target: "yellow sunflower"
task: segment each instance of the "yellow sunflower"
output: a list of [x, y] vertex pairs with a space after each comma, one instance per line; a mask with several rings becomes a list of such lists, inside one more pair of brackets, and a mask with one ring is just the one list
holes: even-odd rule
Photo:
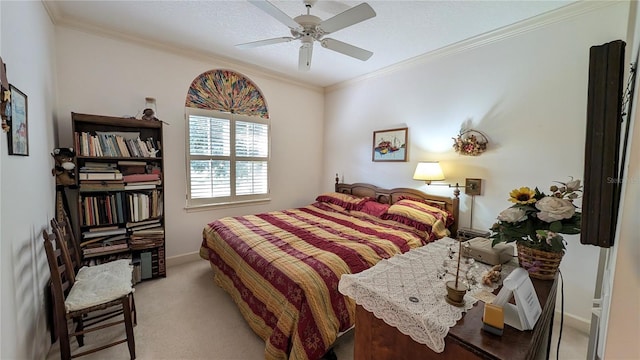
[[536, 202], [535, 195], [535, 191], [534, 191], [527, 187], [520, 187], [522, 188], [512, 190], [510, 193], [510, 197], [508, 200], [511, 202], [519, 204], [531, 204]]

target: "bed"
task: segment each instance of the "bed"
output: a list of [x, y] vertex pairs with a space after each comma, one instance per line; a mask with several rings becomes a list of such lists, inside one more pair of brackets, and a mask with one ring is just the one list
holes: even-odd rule
[[406, 188], [384, 189], [365, 183], [345, 184], [336, 182], [335, 191], [318, 195], [315, 202], [303, 207], [259, 214], [218, 219], [204, 226], [200, 256], [209, 261], [214, 273], [215, 283], [228, 292], [249, 325], [266, 342], [265, 359], [320, 359], [329, 351], [339, 335], [353, 327], [355, 320], [355, 302], [337, 291], [341, 275], [363, 271], [381, 260], [426, 244], [456, 231], [459, 199], [428, 195], [417, 190]]

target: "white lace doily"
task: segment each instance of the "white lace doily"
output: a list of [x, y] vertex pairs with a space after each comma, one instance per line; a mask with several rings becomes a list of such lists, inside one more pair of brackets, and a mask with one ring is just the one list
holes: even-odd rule
[[[341, 277], [339, 284], [339, 291], [355, 300], [355, 302], [374, 314], [378, 318], [438, 353], [443, 352], [445, 345], [444, 340], [450, 328], [478, 301], [472, 295], [483, 290], [493, 291], [499, 284], [489, 287], [481, 284], [481, 276], [492, 267], [478, 262], [465, 260], [461, 266], [460, 276], [468, 276], [469, 290], [464, 297], [465, 303], [463, 307], [458, 307], [448, 304], [445, 299], [446, 293], [445, 281], [454, 279], [457, 260], [457, 254], [451, 254], [458, 251], [458, 241], [450, 238], [444, 238], [427, 245], [381, 261], [371, 268], [357, 274], [348, 274]], [[505, 278], [514, 267], [514, 265], [503, 266], [501, 278]]]

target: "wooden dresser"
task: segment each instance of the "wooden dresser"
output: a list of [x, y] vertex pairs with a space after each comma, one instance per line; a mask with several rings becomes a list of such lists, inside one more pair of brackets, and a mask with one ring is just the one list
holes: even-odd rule
[[506, 359], [510, 360], [527, 359], [548, 359], [555, 306], [557, 277], [555, 281], [532, 280], [542, 308], [542, 313], [533, 331], [520, 331], [506, 325], [502, 336], [497, 336], [481, 330], [484, 303], [480, 301], [475, 304], [449, 332], [445, 339], [445, 350], [441, 353], [436, 353], [424, 345], [416, 342], [393, 327], [379, 319], [358, 304], [356, 311], [354, 360], [399, 360], [432, 359]]

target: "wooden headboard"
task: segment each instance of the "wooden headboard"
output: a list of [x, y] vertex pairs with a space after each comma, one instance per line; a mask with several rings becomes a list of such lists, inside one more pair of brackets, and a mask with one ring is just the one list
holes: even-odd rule
[[422, 199], [427, 203], [432, 203], [438, 206], [443, 206], [454, 216], [454, 222], [449, 229], [451, 233], [451, 237], [455, 237], [458, 228], [459, 212], [459, 197], [453, 197], [451, 198], [447, 197], [427, 194], [418, 190], [410, 188], [402, 188], [384, 189], [371, 184], [363, 183], [346, 184], [336, 181], [335, 186], [335, 191], [341, 193], [345, 193], [360, 197], [369, 197], [375, 199], [378, 203], [391, 204], [396, 202], [402, 197], [410, 197]]

